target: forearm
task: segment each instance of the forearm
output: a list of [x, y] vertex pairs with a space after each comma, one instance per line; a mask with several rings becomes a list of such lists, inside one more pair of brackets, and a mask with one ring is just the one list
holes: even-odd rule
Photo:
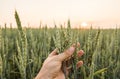
[[46, 71], [40, 71], [35, 78], [36, 79], [52, 79], [49, 75], [48, 73], [47, 75], [48, 71], [46, 74]]

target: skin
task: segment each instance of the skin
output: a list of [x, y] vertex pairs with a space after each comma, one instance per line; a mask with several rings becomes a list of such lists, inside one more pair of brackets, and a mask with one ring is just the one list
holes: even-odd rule
[[[71, 59], [71, 57], [73, 54], [75, 50], [75, 48], [80, 46], [79, 42], [77, 45], [77, 46], [74, 44], [69, 48], [62, 53], [61, 54], [57, 54], [57, 49], [56, 49], [50, 53], [46, 60], [45, 60], [41, 69], [38, 74], [35, 78], [36, 79], [65, 79], [65, 76], [61, 68], [62, 67], [62, 63], [63, 61]], [[78, 51], [77, 55], [79, 56], [77, 57], [80, 57], [84, 54], [83, 50], [79, 50], [81, 51]], [[76, 65], [78, 69], [81, 65], [82, 67], [83, 61], [78, 61], [78, 62]], [[68, 75], [70, 71], [69, 72], [70, 68], [69, 67], [65, 67], [66, 69], [67, 75]]]

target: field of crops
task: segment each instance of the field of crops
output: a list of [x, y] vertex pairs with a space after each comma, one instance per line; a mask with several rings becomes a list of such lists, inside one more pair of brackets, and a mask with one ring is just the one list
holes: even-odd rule
[[[50, 52], [56, 48], [57, 48], [59, 49], [59, 53], [63, 52], [64, 50], [74, 43], [79, 42], [80, 42], [81, 46], [80, 50], [81, 49], [83, 49], [85, 53], [81, 58], [77, 58], [75, 52], [74, 56], [75, 58], [72, 65], [73, 69], [68, 78], [69, 79], [120, 79], [120, 29], [111, 29], [107, 30], [99, 29], [92, 29], [92, 28], [88, 30], [78, 29], [71, 29], [70, 23], [69, 19], [68, 21], [67, 28], [63, 28], [62, 24], [58, 29], [56, 25], [51, 29], [46, 27], [37, 29], [27, 28], [22, 28], [22, 26], [18, 15], [16, 11], [15, 13], [15, 17], [18, 28], [17, 29], [13, 28], [4, 28], [0, 28], [0, 79], [33, 79], [39, 71], [41, 67], [43, 62]], [[78, 60], [82, 60], [84, 61], [84, 65], [80, 68], [77, 71], [74, 67], [74, 66]], [[79, 50], [79, 47], [78, 49], [75, 50]]]

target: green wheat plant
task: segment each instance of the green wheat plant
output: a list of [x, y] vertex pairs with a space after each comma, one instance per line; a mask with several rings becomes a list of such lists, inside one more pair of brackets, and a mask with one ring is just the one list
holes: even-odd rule
[[18, 30], [20, 38], [20, 42], [19, 44], [18, 39], [16, 39], [16, 43], [17, 49], [18, 52], [16, 58], [15, 56], [16, 63], [20, 72], [21, 76], [23, 79], [28, 79], [26, 78], [26, 74], [27, 60], [27, 54], [28, 56], [27, 51], [27, 40], [26, 35], [23, 29], [22, 28], [21, 22], [18, 15], [17, 11], [15, 11], [15, 17], [18, 28]]
[[[58, 49], [58, 53], [61, 53], [67, 49], [73, 44], [77, 45], [77, 42], [80, 42], [80, 48], [76, 48], [74, 54], [72, 55], [70, 60], [62, 62], [62, 70], [64, 73], [66, 77], [66, 79], [120, 79], [120, 30], [119, 28], [113, 29], [94, 29], [93, 30], [92, 25], [90, 29], [81, 29], [83, 28], [77, 29], [73, 29], [70, 23], [69, 19], [65, 25], [54, 25], [54, 28], [49, 28], [49, 26], [40, 24], [40, 28], [28, 28], [22, 27], [22, 22], [21, 24], [20, 18], [16, 10], [15, 12], [15, 18], [17, 26], [17, 28], [7, 28], [7, 23], [4, 24], [4, 26], [0, 27], [0, 79], [33, 79], [38, 73], [42, 66], [42, 64], [49, 54], [50, 53], [56, 48]], [[82, 57], [78, 58], [77, 55], [77, 51], [81, 49], [83, 49], [85, 53]], [[76, 69], [76, 64], [79, 60], [83, 60], [84, 64], [80, 68]], [[71, 68], [69, 75], [66, 75], [65, 65], [66, 66]]]

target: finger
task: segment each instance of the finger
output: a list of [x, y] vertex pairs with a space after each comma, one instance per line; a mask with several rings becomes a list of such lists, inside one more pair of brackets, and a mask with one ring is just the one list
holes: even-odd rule
[[57, 59], [61, 61], [63, 61], [67, 58], [71, 56], [74, 52], [75, 51], [75, 47], [71, 46], [73, 47], [71, 47], [62, 53], [57, 56]]
[[77, 52], [77, 56], [80, 57], [85, 53], [83, 52], [85, 51], [81, 50]]
[[[77, 69], [81, 67], [83, 65], [83, 61], [79, 61], [79, 63], [78, 61], [76, 65]], [[68, 73], [72, 72], [72, 65], [68, 67], [67, 66], [67, 71]]]
[[71, 46], [76, 47], [80, 47], [80, 43], [78, 41], [76, 45], [75, 43]]
[[53, 50], [49, 55], [50, 56], [58, 55], [57, 54], [58, 49], [57, 48]]
[[[79, 50], [77, 53], [77, 56], [80, 57], [84, 54], [84, 51], [83, 50]], [[67, 58], [66, 61], [70, 60], [73, 56], [71, 56]]]
[[76, 67], [77, 65], [77, 69], [83, 65], [83, 61], [78, 61], [80, 62], [77, 62]]
[[[78, 41], [77, 46], [76, 45], [76, 44], [71, 45], [74, 47], [79, 47], [80, 47], [80, 43]], [[67, 58], [66, 61], [71, 59], [73, 57], [71, 56]]]

